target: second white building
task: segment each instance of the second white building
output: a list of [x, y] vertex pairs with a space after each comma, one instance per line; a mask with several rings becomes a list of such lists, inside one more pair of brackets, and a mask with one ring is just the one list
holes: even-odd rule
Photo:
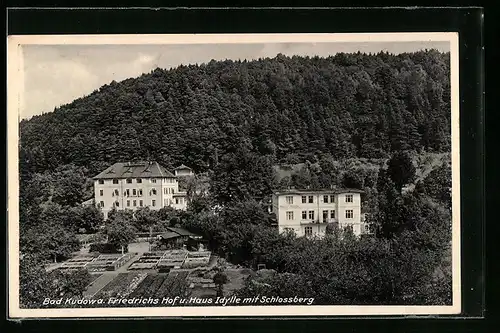
[[340, 229], [348, 227], [352, 229], [353, 233], [358, 236], [369, 231], [361, 213], [361, 195], [362, 191], [353, 189], [346, 189], [344, 190], [327, 190], [323, 191], [303, 190], [288, 190], [275, 192], [272, 197], [272, 212], [275, 213], [278, 223], [279, 231], [283, 232], [287, 230], [293, 231], [298, 236], [317, 236], [321, 237], [325, 235], [326, 229], [329, 224], [336, 224]]

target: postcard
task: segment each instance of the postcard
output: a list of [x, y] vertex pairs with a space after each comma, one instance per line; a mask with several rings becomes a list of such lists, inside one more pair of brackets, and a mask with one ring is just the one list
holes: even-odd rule
[[8, 172], [9, 318], [221, 317], [366, 316], [459, 314], [461, 310], [458, 33], [423, 33], [115, 35], [43, 35], [8, 36]]

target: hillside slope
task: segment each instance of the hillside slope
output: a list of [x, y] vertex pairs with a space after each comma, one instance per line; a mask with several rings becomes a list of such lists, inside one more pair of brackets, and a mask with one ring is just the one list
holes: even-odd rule
[[314, 162], [322, 154], [328, 154], [337, 159], [361, 157], [366, 158], [385, 158], [391, 151], [405, 149], [444, 152], [449, 150], [450, 103], [449, 98], [449, 54], [432, 50], [408, 54], [394, 55], [383, 53], [372, 55], [360, 54], [339, 54], [327, 58], [291, 57], [279, 56], [253, 61], [212, 61], [208, 64], [184, 66], [169, 70], [157, 69], [147, 75], [105, 85], [88, 96], [76, 100], [49, 113], [22, 121], [20, 125], [20, 161], [22, 174], [53, 170], [62, 165], [73, 164], [86, 167], [90, 175], [117, 161], [151, 159], [170, 168], [181, 163], [191, 166], [198, 172], [210, 170], [217, 161], [240, 142], [249, 143], [258, 154], [271, 156], [277, 162], [297, 163], [309, 160]]

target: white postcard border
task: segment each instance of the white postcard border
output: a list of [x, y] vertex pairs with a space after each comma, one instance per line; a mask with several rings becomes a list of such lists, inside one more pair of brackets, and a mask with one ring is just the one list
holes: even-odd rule
[[[244, 317], [259, 316], [358, 316], [371, 315], [378, 316], [401, 315], [434, 315], [457, 314], [461, 313], [460, 212], [460, 163], [459, 140], [459, 71], [458, 32], [434, 32], [430, 33], [351, 33], [329, 34], [186, 34], [164, 35], [42, 35], [8, 36], [7, 44], [8, 62], [7, 82], [8, 86], [8, 133], [7, 142], [8, 164], [8, 256], [9, 266], [8, 272], [9, 318], [59, 318], [92, 317], [108, 318], [113, 317], [227, 317], [240, 316]], [[438, 41], [450, 42], [451, 93], [452, 181], [452, 257], [453, 301], [451, 306], [325, 306], [321, 305], [301, 306], [230, 306], [119, 308], [40, 309], [21, 309], [19, 305], [19, 168], [18, 162], [19, 114], [23, 84], [23, 64], [22, 45], [59, 45], [63, 44], [84, 45], [127, 44], [131, 45], [156, 44], [275, 43], [322, 43], [345, 42], [361, 43], [389, 41], [393, 42]]]

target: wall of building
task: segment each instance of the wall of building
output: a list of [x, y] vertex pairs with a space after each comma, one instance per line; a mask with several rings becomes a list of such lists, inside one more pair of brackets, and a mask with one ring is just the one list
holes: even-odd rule
[[[359, 235], [363, 232], [364, 228], [361, 222], [361, 199], [359, 193], [343, 193], [338, 195], [338, 220], [340, 229], [349, 226], [353, 228], [353, 232], [355, 235]], [[352, 194], [353, 202], [348, 202], [345, 197]], [[347, 215], [347, 211], [352, 211], [353, 217], [348, 219]]]
[[[98, 179], [94, 181], [94, 195], [96, 204], [102, 209], [105, 219], [114, 206], [119, 210], [129, 209], [134, 210], [144, 207], [149, 207], [150, 209], [157, 210], [167, 206], [174, 206], [174, 201], [173, 196], [178, 193], [178, 181], [174, 178], [140, 178], [142, 182], [138, 183], [136, 178], [133, 178], [129, 184], [126, 179], [117, 179], [117, 184], [113, 182], [113, 179], [104, 179], [104, 184], [100, 184]], [[177, 205], [176, 209], [185, 209], [183, 205]]]
[[178, 169], [180, 170], [175, 170], [174, 172], [176, 176], [190, 176], [194, 175], [193, 171], [188, 169]]
[[[306, 231], [310, 231], [310, 235], [315, 235], [321, 237], [325, 235], [326, 227], [329, 223], [339, 222], [339, 227], [353, 226], [353, 233], [358, 235], [362, 233], [363, 227], [360, 220], [361, 216], [360, 211], [361, 202], [359, 193], [346, 193], [338, 194], [325, 192], [319, 193], [312, 192], [310, 193], [288, 194], [273, 195], [272, 202], [272, 210], [276, 215], [280, 232], [290, 229], [294, 231], [297, 236], [302, 236], [306, 235]], [[352, 195], [352, 202], [345, 202], [347, 195]], [[346, 217], [346, 211], [349, 211], [349, 217]], [[305, 195], [305, 204], [302, 200]], [[312, 204], [310, 201], [310, 196], [312, 196]], [[291, 197], [292, 202], [286, 197]], [[328, 200], [325, 201], [325, 194]], [[305, 217], [302, 213], [305, 212]], [[325, 219], [323, 214], [326, 214]]]
[[185, 192], [177, 192], [179, 193], [172, 198], [173, 202], [172, 206], [176, 209], [182, 210], [186, 210], [187, 208], [187, 193]]

